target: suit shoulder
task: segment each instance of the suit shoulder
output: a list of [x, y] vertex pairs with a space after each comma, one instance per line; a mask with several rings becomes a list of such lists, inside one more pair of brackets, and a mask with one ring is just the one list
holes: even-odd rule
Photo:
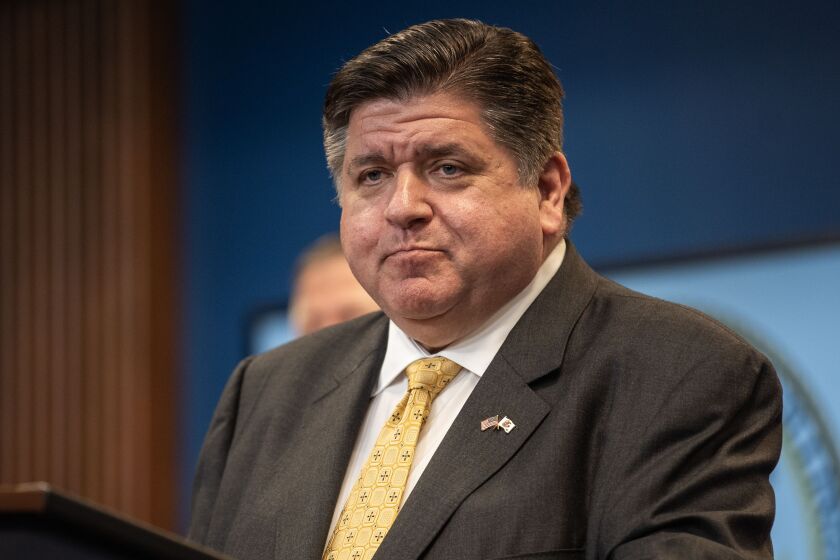
[[388, 321], [382, 313], [374, 313], [300, 338], [261, 354], [245, 358], [239, 365], [228, 383], [225, 393], [236, 402], [237, 419], [237, 433], [244, 429], [250, 419], [264, 420], [263, 416], [273, 414], [278, 409], [293, 409], [302, 402], [308, 402], [324, 387], [334, 382], [334, 378], [343, 372], [352, 371], [385, 345]]
[[291, 341], [278, 347], [251, 357], [246, 376], [249, 384], [260, 384], [268, 377], [276, 376], [281, 373], [288, 381], [294, 381], [297, 376], [304, 376], [310, 380], [324, 370], [325, 365], [335, 363], [344, 363], [346, 367], [353, 367], [347, 362], [361, 361], [371, 352], [379, 348], [387, 331], [387, 319], [382, 312], [375, 312], [356, 319], [323, 329]]
[[290, 341], [282, 345], [258, 355], [255, 359], [271, 361], [279, 357], [287, 358], [293, 355], [298, 356], [302, 359], [319, 356], [323, 357], [323, 353], [326, 349], [330, 353], [349, 353], [370, 330], [387, 324], [388, 320], [382, 312], [378, 311], [364, 315], [355, 319], [325, 328]]
[[622, 334], [615, 340], [634, 346], [638, 352], [647, 349], [656, 353], [660, 361], [669, 358], [686, 361], [702, 358], [706, 361], [719, 359], [731, 362], [735, 360], [758, 370], [768, 363], [768, 359], [740, 335], [719, 321], [694, 308], [660, 299], [634, 291], [606, 278], [600, 277], [591, 308], [592, 316], [596, 321]]
[[648, 340], [653, 336], [663, 340], [679, 340], [686, 344], [701, 344], [707, 346], [722, 347], [758, 353], [753, 346], [739, 334], [726, 325], [693, 307], [657, 298], [632, 290], [602, 276], [595, 297], [594, 305], [609, 313], [612, 320], [620, 323], [627, 332]]
[[761, 403], [776, 415], [781, 408], [781, 385], [770, 360], [727, 326], [695, 309], [638, 293], [602, 278], [585, 316], [581, 321], [574, 353], [588, 374], [596, 376], [603, 382], [600, 386], [611, 395], [607, 399], [611, 413], [628, 430], [642, 433], [651, 427], [680, 418], [688, 422], [703, 418], [699, 425], [730, 417], [749, 403]]

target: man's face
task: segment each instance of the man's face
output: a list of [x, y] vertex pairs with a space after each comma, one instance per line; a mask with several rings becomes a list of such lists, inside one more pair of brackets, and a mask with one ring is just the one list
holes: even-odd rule
[[[545, 188], [541, 176], [540, 187], [520, 185], [516, 161], [485, 129], [478, 105], [452, 94], [439, 93], [406, 101], [376, 100], [357, 107], [350, 117], [343, 169], [340, 176], [342, 213], [341, 236], [345, 254], [356, 277], [382, 308], [405, 332], [430, 349], [440, 349], [472, 332], [529, 283], [545, 257], [562, 234], [562, 194]], [[565, 161], [559, 153], [552, 161], [560, 161], [567, 180]]]

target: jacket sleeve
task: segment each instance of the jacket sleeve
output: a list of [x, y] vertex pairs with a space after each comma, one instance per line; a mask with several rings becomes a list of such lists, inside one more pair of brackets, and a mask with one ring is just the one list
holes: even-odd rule
[[781, 386], [773, 368], [763, 356], [752, 353], [748, 358], [727, 364], [713, 359], [711, 363], [696, 364], [656, 402], [645, 423], [633, 426], [623, 433], [625, 440], [621, 456], [613, 456], [616, 477], [607, 492], [596, 498], [600, 515], [599, 543], [596, 547], [598, 557], [617, 560], [668, 559], [771, 559], [773, 555], [770, 533], [775, 512], [775, 499], [768, 477], [778, 461], [781, 447]]
[[191, 508], [191, 520], [188, 538], [197, 542], [206, 544], [208, 529], [211, 525], [217, 497], [222, 480], [236, 425], [240, 402], [240, 398], [243, 376], [251, 358], [246, 358], [237, 367], [227, 383], [215, 411], [201, 450], [194, 480]]

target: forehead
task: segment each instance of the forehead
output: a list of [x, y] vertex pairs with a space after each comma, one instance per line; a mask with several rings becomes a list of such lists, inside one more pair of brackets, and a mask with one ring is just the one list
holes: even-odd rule
[[464, 137], [480, 143], [492, 141], [485, 127], [480, 106], [469, 98], [449, 93], [437, 93], [428, 95], [411, 97], [407, 100], [378, 99], [367, 102], [354, 109], [350, 118], [348, 130], [348, 149], [375, 149], [387, 144], [415, 144], [422, 141], [446, 140], [455, 137]]

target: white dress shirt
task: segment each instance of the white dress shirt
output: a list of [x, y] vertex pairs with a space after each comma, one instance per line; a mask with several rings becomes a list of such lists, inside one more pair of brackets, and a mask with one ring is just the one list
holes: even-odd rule
[[[404, 504], [454, 420], [514, 326], [559, 269], [565, 255], [566, 243], [562, 240], [541, 265], [532, 281], [516, 296], [501, 308], [481, 328], [433, 355], [446, 357], [464, 368], [434, 400], [426, 423], [423, 427], [417, 444], [403, 499]], [[364, 422], [361, 427], [341, 488], [328, 535], [329, 539], [355, 482], [372, 449], [382, 427], [407, 390], [408, 380], [402, 372], [412, 362], [432, 355], [407, 335], [391, 320], [389, 327], [386, 353]]]

